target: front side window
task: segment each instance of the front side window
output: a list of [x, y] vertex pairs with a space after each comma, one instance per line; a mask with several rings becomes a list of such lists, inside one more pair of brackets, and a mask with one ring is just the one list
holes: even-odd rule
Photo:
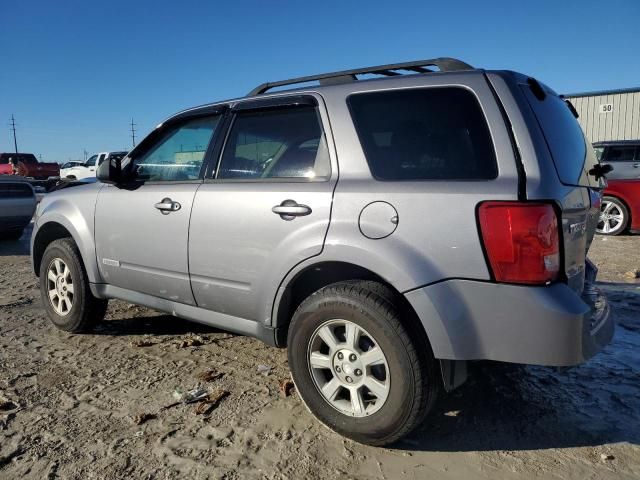
[[488, 126], [475, 96], [467, 90], [459, 87], [439, 87], [354, 94], [348, 98], [348, 102], [356, 129], [372, 174], [376, 179], [389, 181], [404, 180], [475, 180], [492, 179], [497, 176], [497, 165]]
[[185, 181], [198, 179], [209, 143], [219, 122], [220, 116], [203, 117], [189, 120], [183, 123], [171, 127], [161, 136], [159, 140], [133, 159], [133, 168], [137, 179], [151, 181]]
[[629, 161], [633, 161], [634, 155], [635, 147], [631, 146], [610, 146], [607, 152], [606, 161], [611, 162]]
[[263, 110], [237, 113], [225, 147], [217, 177], [221, 179], [259, 179], [294, 178], [320, 180], [328, 178], [330, 174], [330, 163], [325, 136], [315, 106], [295, 106], [270, 110]]
[[86, 166], [88, 167], [95, 166], [97, 158], [97, 155], [94, 155], [88, 159], [85, 165]]

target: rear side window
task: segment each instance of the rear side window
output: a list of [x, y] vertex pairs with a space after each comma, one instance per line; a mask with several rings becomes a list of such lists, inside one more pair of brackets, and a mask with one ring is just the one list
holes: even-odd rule
[[355, 94], [349, 97], [348, 102], [357, 132], [373, 176], [379, 180], [487, 180], [497, 177], [497, 164], [489, 130], [484, 115], [476, 98], [470, 91], [457, 87], [439, 87]]
[[587, 142], [583, 132], [577, 120], [564, 100], [551, 92], [547, 92], [543, 99], [536, 98], [530, 87], [523, 85], [522, 87], [534, 112], [545, 138], [556, 168], [560, 181], [567, 185], [577, 185], [588, 186], [597, 184], [594, 177], [589, 177], [587, 174], [598, 162], [595, 152]]
[[259, 180], [263, 179], [292, 178], [315, 180], [324, 180], [330, 176], [330, 163], [326, 140], [316, 109], [308, 106], [296, 106], [271, 110], [242, 112], [237, 114], [226, 144], [217, 178], [222, 179], [246, 179]]

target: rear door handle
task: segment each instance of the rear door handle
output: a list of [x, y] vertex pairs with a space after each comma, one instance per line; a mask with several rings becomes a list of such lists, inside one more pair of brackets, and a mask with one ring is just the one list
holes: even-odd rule
[[179, 211], [182, 205], [178, 202], [173, 202], [169, 197], [162, 199], [162, 201], [154, 205], [155, 208], [161, 211], [162, 214], [166, 215], [172, 212]]
[[309, 206], [305, 205], [299, 204], [294, 200], [289, 199], [285, 200], [279, 205], [272, 207], [272, 212], [279, 215], [284, 220], [290, 221], [294, 219], [299, 216], [305, 216], [311, 214], [312, 210]]
[[638, 168], [640, 167], [640, 163], [634, 163], [633, 166], [634, 168]]

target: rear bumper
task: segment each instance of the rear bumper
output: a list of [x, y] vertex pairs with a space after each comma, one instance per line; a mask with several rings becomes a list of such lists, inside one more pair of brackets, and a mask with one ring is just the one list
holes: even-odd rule
[[509, 285], [467, 280], [450, 280], [411, 291], [404, 294], [418, 314], [428, 334], [436, 358], [454, 360], [491, 360], [527, 364], [554, 366], [570, 366], [585, 362], [610, 342], [614, 331], [614, 324], [606, 297], [592, 286], [584, 300], [565, 284], [556, 284], [546, 287], [534, 287]]

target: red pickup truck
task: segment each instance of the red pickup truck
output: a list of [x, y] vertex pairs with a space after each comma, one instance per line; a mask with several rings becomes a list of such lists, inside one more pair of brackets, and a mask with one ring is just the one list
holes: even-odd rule
[[[31, 183], [40, 184], [47, 186], [54, 183], [59, 179], [60, 173], [60, 166], [56, 163], [39, 163], [34, 155], [29, 153], [0, 153], [0, 175], [5, 174], [9, 175], [16, 174], [26, 177]], [[17, 172], [14, 172], [14, 167], [9, 159], [17, 160]]]

